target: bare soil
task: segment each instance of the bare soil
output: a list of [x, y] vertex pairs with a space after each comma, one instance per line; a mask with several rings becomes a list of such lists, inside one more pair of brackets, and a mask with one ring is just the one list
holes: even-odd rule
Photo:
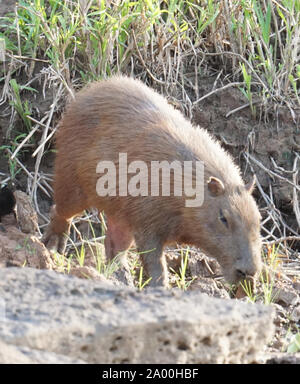
[[[244, 155], [247, 151], [269, 170], [274, 170], [274, 161], [279, 169], [283, 169], [289, 172], [293, 169], [294, 152], [300, 152], [300, 113], [296, 115], [294, 122], [290, 111], [283, 108], [268, 114], [268, 118], [259, 117], [259, 109], [256, 118], [252, 116], [250, 107], [226, 117], [228, 113], [245, 104], [245, 100], [239, 89], [231, 88], [211, 96], [200, 103], [193, 113], [193, 121], [210, 131], [221, 141], [223, 145], [233, 156], [236, 162], [240, 165], [246, 181], [254, 171], [258, 180], [264, 190], [268, 191], [271, 185], [274, 196], [274, 204], [282, 213], [290, 226], [297, 232], [298, 226], [294, 216], [292, 204], [293, 196], [293, 187], [271, 175], [255, 163], [247, 164]], [[200, 80], [200, 96], [206, 94], [212, 90], [214, 78], [207, 81]], [[265, 204], [258, 190], [255, 195], [260, 206]], [[299, 249], [299, 243], [296, 248]]]

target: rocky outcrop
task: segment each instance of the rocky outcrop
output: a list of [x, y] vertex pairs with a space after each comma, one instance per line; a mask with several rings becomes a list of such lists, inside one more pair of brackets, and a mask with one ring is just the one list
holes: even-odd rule
[[260, 353], [274, 334], [273, 311], [271, 307], [249, 304], [236, 301], [211, 298], [196, 291], [184, 293], [178, 290], [148, 289], [141, 292], [125, 287], [118, 287], [99, 281], [84, 280], [50, 271], [27, 268], [1, 268], [0, 273], [0, 306], [2, 302], [0, 334], [1, 350], [8, 353], [0, 353], [1, 362], [11, 363], [24, 361], [51, 363], [63, 356], [62, 362], [115, 363], [250, 363], [258, 361]]
[[53, 353], [39, 350], [35, 350], [31, 348], [20, 346], [11, 345], [4, 343], [0, 341], [0, 360], [1, 364], [46, 364], [76, 364], [74, 363], [80, 364], [85, 363], [77, 359], [73, 359], [66, 356], [60, 355]]
[[300, 353], [291, 354], [281, 353], [272, 353], [266, 360], [266, 364], [291, 364], [295, 365], [296, 364], [300, 364]]
[[13, 225], [2, 227], [3, 231], [0, 230], [0, 266], [9, 266], [28, 267], [42, 269], [53, 269], [55, 266], [49, 252], [36, 236], [29, 234], [25, 234]]

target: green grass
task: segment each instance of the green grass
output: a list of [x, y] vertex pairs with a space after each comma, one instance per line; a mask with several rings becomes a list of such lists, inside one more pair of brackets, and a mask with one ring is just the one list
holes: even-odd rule
[[[15, 158], [12, 158], [11, 154], [15, 151], [22, 141], [27, 137], [25, 133], [17, 133], [16, 131], [15, 135], [12, 140], [8, 141], [6, 144], [0, 146], [0, 155], [7, 159], [10, 177], [10, 179], [13, 183], [15, 181], [16, 177], [21, 170]], [[23, 149], [22, 154], [26, 153], [28, 151], [25, 149]]]
[[[162, 86], [167, 94], [170, 86], [175, 86], [187, 94], [183, 99], [198, 99], [198, 87], [201, 82], [201, 77], [221, 69], [225, 80], [239, 85], [254, 118], [259, 115], [258, 110], [268, 113], [273, 107], [284, 106], [295, 116], [295, 109], [300, 107], [299, 89], [300, 79], [300, 67], [298, 57], [300, 26], [300, 3], [292, 0], [271, 1], [245, 0], [230, 3], [226, 0], [151, 0], [110, 2], [102, 0], [87, 1], [37, 0], [30, 1], [20, 0], [17, 7], [17, 13], [0, 18], [1, 57], [4, 49], [8, 58], [0, 70], [0, 84], [4, 86], [2, 97], [21, 119], [24, 133], [31, 139], [33, 153], [38, 147], [40, 139], [40, 130], [35, 130], [31, 117], [43, 122], [48, 119], [47, 124], [41, 125], [46, 131], [47, 146], [42, 145], [40, 151], [47, 151], [53, 140], [50, 128], [55, 126], [67, 96], [73, 96], [75, 91], [88, 82], [120, 73], [132, 74], [149, 84]], [[36, 76], [45, 88], [52, 86], [54, 91], [53, 102], [55, 113], [50, 110], [40, 117], [28, 99], [29, 92], [32, 100], [38, 91], [37, 81], [31, 86], [32, 76]], [[9, 130], [10, 137], [14, 142], [16, 120], [13, 114]], [[42, 155], [36, 155], [36, 172], [38, 172]], [[26, 147], [22, 144], [18, 149], [21, 153]], [[193, 72], [195, 79], [186, 75]]]
[[268, 247], [266, 254], [262, 254], [263, 261], [265, 266], [260, 274], [258, 278], [258, 284], [259, 284], [257, 292], [254, 292], [251, 282], [246, 280], [240, 283], [243, 289], [250, 302], [254, 303], [258, 301], [262, 301], [265, 305], [269, 305], [276, 300], [276, 293], [274, 290], [274, 286], [276, 281], [276, 277], [278, 266], [280, 262], [279, 257], [279, 246], [276, 248], [274, 244], [272, 247]]
[[[73, 240], [69, 239], [72, 246], [68, 254], [53, 253], [53, 260], [58, 271], [67, 274], [71, 274], [71, 268], [82, 267], [88, 266], [93, 268], [99, 275], [103, 275], [105, 278], [109, 279], [113, 274], [116, 271], [120, 268], [120, 262], [118, 256], [111, 261], [107, 262], [105, 261], [105, 257], [103, 253], [103, 248], [100, 247], [98, 243], [93, 241], [87, 240], [83, 240], [80, 246], [76, 246]], [[89, 256], [89, 260], [87, 260], [87, 255]], [[87, 254], [88, 249], [89, 253]]]
[[252, 285], [250, 281], [244, 280], [244, 281], [240, 283], [240, 284], [244, 291], [248, 299], [251, 303], [255, 303], [258, 299], [258, 297], [256, 293], [255, 293]]
[[103, 276], [108, 279], [120, 268], [120, 257], [118, 254], [113, 260], [107, 261], [106, 259], [103, 245], [105, 230], [104, 221], [101, 222], [102, 232], [102, 237], [97, 238], [92, 221], [88, 218], [89, 229], [92, 235], [92, 239], [85, 239], [76, 228], [76, 233], [79, 234], [80, 240], [80, 244], [77, 246], [70, 236], [68, 236], [68, 242], [70, 246], [69, 252], [64, 254], [54, 253], [54, 261], [57, 268], [64, 273], [69, 274], [72, 267], [83, 267], [88, 266], [93, 268], [98, 274]]
[[290, 353], [295, 353], [300, 352], [300, 332], [294, 334], [291, 338], [289, 345], [287, 347], [287, 352]]
[[142, 291], [145, 287], [146, 286], [149, 284], [152, 278], [152, 277], [147, 278], [149, 279], [144, 280], [143, 271], [143, 267], [141, 266], [139, 270], [139, 275], [137, 287], [138, 287], [139, 291]]
[[149, 284], [152, 279], [152, 277], [150, 276], [146, 276], [144, 269], [143, 264], [141, 260], [140, 255], [147, 254], [147, 253], [153, 251], [151, 250], [140, 252], [134, 249], [132, 249], [128, 251], [128, 253], [127, 258], [129, 263], [130, 273], [133, 279], [135, 286], [139, 289], [137, 290], [141, 291]]
[[[157, 61], [160, 56], [168, 60], [170, 54], [180, 55], [189, 53], [190, 58], [204, 53], [223, 52], [231, 57], [232, 72], [244, 79], [246, 96], [252, 108], [252, 100], [257, 94], [263, 103], [270, 101], [288, 104], [291, 108], [294, 102], [299, 103], [299, 65], [297, 58], [300, 26], [300, 2], [289, 0], [273, 1], [243, 0], [230, 6], [227, 1], [184, 1], [180, 0], [158, 1], [159, 0], [110, 2], [104, 1], [89, 1], [87, 6], [83, 6], [84, 2], [52, 0], [47, 2], [43, 0], [34, 0], [33, 2], [19, 1], [17, 16], [7, 17], [2, 20], [0, 26], [0, 38], [5, 40], [6, 49], [15, 55], [38, 59], [47, 59], [61, 77], [62, 81], [69, 85], [75, 80], [83, 83], [122, 71], [134, 70], [133, 66], [139, 56], [143, 58], [145, 66], [157, 77], [162, 74], [161, 67]], [[165, 47], [172, 47], [168, 52]]]
[[186, 250], [182, 249], [181, 250], [181, 264], [179, 268], [179, 272], [176, 272], [174, 269], [170, 268], [171, 272], [173, 272], [175, 278], [175, 282], [178, 288], [184, 291], [186, 291], [194, 280], [196, 278], [194, 277], [191, 278], [187, 276], [187, 274], [188, 260], [190, 252], [188, 246]]

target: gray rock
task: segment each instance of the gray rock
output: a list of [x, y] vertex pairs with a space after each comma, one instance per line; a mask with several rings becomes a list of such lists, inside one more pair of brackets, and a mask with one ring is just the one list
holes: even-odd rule
[[77, 359], [73, 359], [66, 356], [59, 355], [54, 353], [31, 349], [31, 348], [6, 344], [0, 341], [0, 360], [1, 364], [64, 364], [80, 364], [85, 363]]
[[30, 233], [32, 234], [39, 233], [38, 221], [38, 217], [36, 212], [32, 205], [30, 197], [25, 193], [21, 191], [17, 190], [14, 194], [16, 201], [16, 212], [18, 223], [20, 228], [23, 233]]
[[[100, 363], [249, 363], [258, 361], [260, 353], [274, 334], [273, 318], [274, 312], [271, 307], [253, 304], [241, 303], [235, 300], [226, 300], [211, 298], [196, 291], [185, 293], [160, 289], [147, 289], [141, 293], [131, 288], [111, 286], [103, 282], [83, 280], [49, 271], [26, 268], [2, 268], [0, 272], [0, 297], [4, 305], [2, 320], [0, 319], [0, 341], [10, 348], [17, 348], [16, 356], [11, 352], [6, 358], [6, 362], [20, 359], [25, 348], [27, 352], [26, 356], [35, 361], [43, 361], [46, 356], [63, 356], [77, 362]], [[35, 354], [40, 350], [40, 360]]]
[[290, 316], [293, 321], [298, 322], [300, 321], [300, 304], [296, 306], [292, 311], [291, 316]]
[[266, 363], [267, 364], [300, 364], [300, 353], [293, 354], [281, 353], [277, 352], [272, 354], [267, 358]]
[[217, 285], [215, 280], [211, 278], [206, 278], [199, 276], [191, 285], [190, 289], [193, 290], [197, 290], [210, 296], [220, 298], [226, 299], [230, 299], [229, 293], [223, 288], [219, 288]]
[[279, 304], [284, 306], [295, 305], [299, 302], [299, 296], [296, 291], [296, 290], [291, 287], [285, 287], [279, 286], [274, 288], [274, 289], [273, 295], [275, 303], [279, 303]]

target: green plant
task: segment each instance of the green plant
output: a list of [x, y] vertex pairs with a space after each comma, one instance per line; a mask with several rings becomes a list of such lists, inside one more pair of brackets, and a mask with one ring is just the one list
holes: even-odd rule
[[53, 252], [52, 255], [52, 259], [55, 264], [56, 268], [62, 273], [67, 274], [69, 274], [72, 266], [72, 260], [74, 255], [71, 254], [71, 255], [67, 257], [63, 254], [60, 254], [56, 252]]
[[24, 89], [28, 91], [37, 92], [36, 90], [30, 87], [21, 86], [17, 83], [15, 79], [11, 79], [10, 83], [13, 93], [13, 99], [10, 103], [15, 109], [23, 121], [26, 128], [29, 133], [32, 127], [31, 121], [27, 118], [31, 113], [29, 106], [29, 102], [26, 100], [23, 104], [21, 99], [20, 92]]
[[244, 280], [244, 281], [240, 283], [240, 284], [248, 298], [250, 302], [255, 303], [257, 300], [257, 296], [255, 292], [253, 290], [253, 285], [251, 281]]
[[30, 255], [36, 254], [36, 249], [30, 243], [30, 239], [26, 237], [23, 241], [23, 244], [17, 244], [16, 248], [15, 246], [15, 251], [24, 250], [30, 254], [32, 254]]
[[262, 298], [264, 305], [269, 305], [275, 301], [277, 293], [273, 291], [276, 278], [277, 269], [279, 264], [278, 252], [279, 246], [276, 248], [274, 243], [272, 247], [268, 246], [267, 249], [267, 253], [262, 255], [264, 262], [265, 266], [259, 276], [258, 279], [260, 283], [260, 288], [259, 286], [260, 293], [253, 293], [253, 287], [250, 281], [244, 280], [246, 281], [241, 282], [241, 286], [248, 297], [249, 301], [253, 303]]
[[[94, 260], [95, 269], [98, 273], [103, 275], [108, 278], [116, 271], [120, 268], [120, 259], [123, 254], [118, 254], [114, 259], [109, 261], [110, 262], [105, 262], [105, 257], [103, 253], [103, 245], [99, 244], [96, 240], [83, 239], [80, 234], [81, 243], [79, 248], [69, 236], [68, 239], [70, 242], [75, 253], [71, 252], [69, 257], [73, 258], [73, 260], [76, 260], [80, 267], [85, 266], [86, 260], [86, 248], [87, 246]], [[93, 239], [97, 239], [96, 238], [95, 232], [92, 224], [90, 220], [88, 219], [89, 226], [92, 233]], [[103, 240], [104, 236], [101, 237]]]
[[82, 267], [84, 266], [85, 258], [85, 250], [84, 243], [82, 243], [79, 250], [78, 249], [72, 241], [71, 242], [73, 243], [75, 251], [75, 255], [79, 265]]
[[267, 246], [267, 252], [265, 258], [265, 264], [269, 267], [266, 273], [262, 272], [260, 278], [263, 294], [264, 304], [268, 305], [272, 303], [276, 298], [276, 293], [274, 293], [274, 286], [276, 278], [277, 269], [280, 262], [278, 257], [279, 253], [279, 245], [276, 247], [274, 243], [272, 246]]
[[274, 294], [274, 286], [275, 280], [273, 275], [270, 279], [270, 277], [268, 273], [266, 273], [264, 278], [263, 274], [262, 273], [260, 279], [261, 281], [262, 293], [263, 300], [265, 305], [270, 305], [275, 300], [276, 296], [276, 294]]
[[[257, 0], [242, 0], [239, 7], [235, 7], [231, 16], [230, 43], [233, 52], [239, 60], [246, 88], [244, 93], [248, 100], [253, 113], [253, 94], [257, 95], [259, 100], [266, 106], [270, 103], [277, 103], [291, 107], [292, 98], [299, 105], [299, 100], [297, 88], [299, 89], [299, 77], [297, 73], [297, 50], [300, 28], [300, 6], [298, 1], [283, 0], [276, 2], [270, 0], [262, 2]], [[255, 79], [255, 86], [250, 90], [249, 86], [251, 79]]]
[[287, 348], [287, 352], [290, 353], [296, 353], [300, 351], [300, 331], [292, 336], [291, 340]]
[[130, 272], [137, 287], [140, 291], [144, 289], [145, 286], [149, 284], [149, 282], [153, 279], [150, 275], [145, 281], [144, 278], [144, 269], [142, 263], [140, 259], [140, 255], [147, 254], [147, 253], [152, 251], [154, 249], [146, 251], [140, 252], [133, 250], [129, 251], [128, 259], [130, 268]]
[[248, 73], [244, 63], [241, 64], [242, 73], [245, 84], [245, 88], [240, 88], [240, 89], [246, 98], [248, 99], [252, 114], [255, 118], [256, 113], [256, 109], [254, 105], [253, 104], [253, 98], [251, 88], [251, 82], [252, 76], [249, 74]]
[[[37, 0], [31, 2], [20, 0], [17, 9], [17, 16], [3, 18], [0, 25], [0, 38], [4, 40], [6, 49], [16, 55], [23, 55], [35, 59], [48, 57], [50, 63], [60, 76], [61, 81], [67, 86], [71, 85], [74, 76], [79, 75], [84, 83], [104, 77], [128, 69], [135, 70], [137, 57], [142, 66], [154, 80], [160, 77], [162, 63], [164, 76], [176, 71], [171, 77], [178, 77], [177, 57], [183, 62], [182, 47], [192, 60], [196, 60], [199, 54], [217, 54], [224, 63], [221, 53], [232, 63], [232, 76], [241, 76], [245, 82], [245, 88], [241, 88], [248, 100], [253, 114], [258, 101], [267, 108], [269, 103], [280, 103], [292, 108], [299, 103], [299, 85], [298, 38], [300, 31], [300, 9], [299, 2], [290, 0], [272, 1], [244, 0], [233, 2], [209, 0], [205, 1], [171, 0], [163, 2], [159, 0], [141, 1], [134, 2], [127, 0], [119, 2], [91, 1], [87, 2], [55, 0], [51, 1]], [[31, 61], [31, 73], [36, 64]], [[165, 63], [159, 61], [163, 56]], [[172, 48], [166, 52], [166, 47]]]
[[190, 251], [188, 247], [185, 251], [185, 253], [183, 249], [181, 251], [181, 265], [179, 269], [179, 273], [177, 272], [172, 268], [170, 268], [172, 272], [173, 272], [175, 276], [175, 280], [178, 287], [179, 288], [185, 291], [186, 291], [193, 281], [194, 281], [195, 277], [190, 278], [189, 280], [186, 275], [187, 273], [188, 259]]
[[[26, 136], [26, 133], [22, 133], [16, 135], [13, 140], [10, 140], [10, 142], [1, 146], [0, 147], [0, 154], [3, 154], [3, 157], [7, 158], [9, 169], [10, 176], [11, 182], [15, 180], [17, 175], [21, 170], [22, 169], [18, 166], [18, 162], [17, 159], [18, 155], [14, 157], [12, 155], [16, 149]], [[23, 151], [26, 152], [26, 150]]]
[[149, 277], [147, 280], [143, 281], [143, 268], [141, 265], [139, 272], [138, 287], [139, 291], [142, 291], [146, 285], [148, 285], [152, 278], [153, 277]]

